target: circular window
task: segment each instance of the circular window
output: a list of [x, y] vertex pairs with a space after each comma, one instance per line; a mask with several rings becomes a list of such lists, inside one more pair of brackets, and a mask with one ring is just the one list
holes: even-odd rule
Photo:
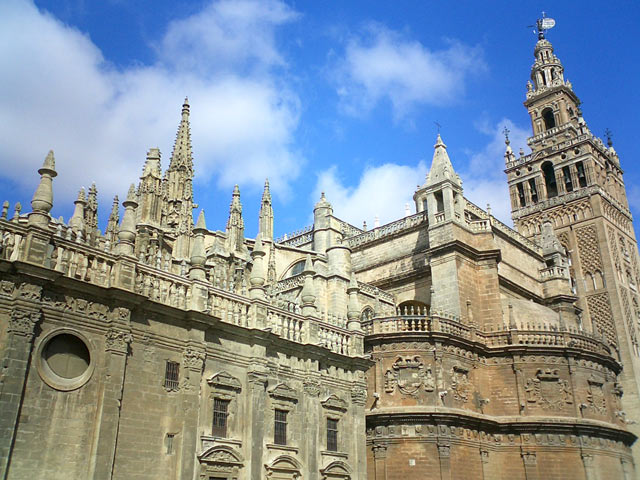
[[74, 335], [64, 333], [54, 337], [46, 344], [43, 354], [44, 359], [51, 370], [57, 375], [66, 379], [71, 379], [81, 376], [87, 369], [90, 363], [90, 358], [89, 351], [84, 342]]
[[60, 390], [72, 390], [78, 388], [88, 381], [93, 371], [93, 367], [88, 340], [78, 333], [65, 330], [59, 330], [47, 334], [40, 343], [38, 351], [38, 370], [42, 379], [53, 388]]

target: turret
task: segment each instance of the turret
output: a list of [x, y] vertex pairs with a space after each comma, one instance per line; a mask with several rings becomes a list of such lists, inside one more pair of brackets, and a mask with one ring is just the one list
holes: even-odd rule
[[307, 254], [304, 267], [302, 274], [304, 275], [304, 284], [301, 292], [302, 308], [302, 314], [306, 316], [314, 316], [316, 313], [316, 307], [315, 303], [316, 299], [316, 293], [314, 283], [314, 279], [315, 271], [313, 267], [313, 263], [310, 255]]
[[[50, 217], [49, 213], [53, 205], [53, 198], [52, 179], [58, 174], [55, 170], [55, 165], [54, 152], [50, 150], [45, 159], [43, 165], [38, 171], [41, 176], [40, 182], [35, 192], [31, 202], [32, 212], [29, 216], [29, 224], [45, 227], [49, 224]], [[3, 208], [3, 218], [6, 218], [5, 210]]]
[[264, 259], [265, 253], [260, 235], [258, 235], [255, 242], [253, 251], [252, 251], [251, 256], [253, 260], [253, 264], [250, 276], [250, 297], [253, 299], [265, 299], [265, 291], [264, 286], [265, 282]]
[[138, 205], [136, 198], [134, 184], [131, 184], [126, 200], [123, 203], [125, 210], [119, 230], [118, 235], [118, 244], [117, 253], [124, 255], [132, 255], [134, 250], [134, 246], [136, 234], [136, 227], [135, 223], [136, 213], [135, 211]]
[[189, 278], [196, 280], [205, 280], [206, 276], [204, 267], [206, 262], [206, 258], [204, 241], [204, 237], [207, 230], [204, 215], [204, 210], [201, 210], [198, 219], [197, 223], [194, 229], [194, 237], [191, 248], [191, 253], [190, 257], [191, 267], [189, 273]]
[[333, 210], [331, 205], [327, 200], [323, 191], [320, 199], [316, 204], [314, 208], [314, 220], [313, 243], [313, 250], [322, 253], [324, 253], [331, 243], [330, 235], [331, 217], [333, 214]]
[[462, 181], [454, 170], [448, 155], [446, 146], [438, 133], [434, 151], [433, 159], [425, 184], [416, 194], [413, 198], [426, 199], [429, 225], [434, 226], [440, 223], [451, 221], [463, 222], [464, 218], [464, 208], [462, 194]]
[[361, 330], [360, 319], [360, 306], [358, 300], [359, 287], [354, 273], [352, 273], [349, 285], [347, 289], [348, 301], [347, 316], [348, 322], [346, 327], [350, 330]]
[[76, 235], [83, 236], [85, 231], [84, 215], [84, 211], [87, 203], [85, 191], [84, 186], [78, 191], [78, 196], [74, 204], [75, 205], [74, 212], [72, 216], [69, 221], [69, 224], [73, 231]]

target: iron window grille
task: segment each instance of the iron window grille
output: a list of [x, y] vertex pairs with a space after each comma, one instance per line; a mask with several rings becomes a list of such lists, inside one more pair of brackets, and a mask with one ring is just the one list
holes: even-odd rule
[[179, 363], [170, 361], [167, 361], [166, 364], [165, 374], [164, 387], [168, 390], [177, 390], [179, 386]]
[[338, 420], [329, 418], [327, 420], [327, 450], [334, 452], [338, 450]]
[[213, 415], [212, 436], [224, 437], [223, 438], [227, 436], [227, 426], [228, 412], [230, 401], [222, 399], [214, 398]]
[[283, 410], [275, 409], [274, 435], [274, 443], [280, 445], [287, 445], [287, 411]]

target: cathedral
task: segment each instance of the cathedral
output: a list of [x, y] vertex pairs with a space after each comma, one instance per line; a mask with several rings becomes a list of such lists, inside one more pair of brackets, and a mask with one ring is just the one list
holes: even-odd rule
[[532, 120], [531, 153], [514, 153], [507, 136], [504, 160], [515, 228], [511, 228], [468, 200], [442, 137], [436, 136], [430, 171], [414, 195], [416, 213], [366, 231], [336, 217], [329, 199], [323, 193], [313, 209], [313, 225], [276, 239], [270, 185], [265, 183], [255, 239], [245, 237], [240, 189], [234, 187], [225, 229], [209, 230], [202, 211], [194, 221], [193, 175], [189, 102], [185, 99], [169, 167], [163, 172], [158, 148], [149, 149], [137, 184], [131, 184], [122, 206], [116, 197], [104, 232], [97, 227], [97, 187], [80, 190], [69, 222], [51, 217], [56, 171], [53, 151], [45, 157], [29, 214], [5, 201], [0, 216], [0, 478], [8, 480], [44, 479], [343, 480], [581, 480], [638, 478], [640, 419], [640, 261], [618, 155], [612, 145], [592, 135], [582, 114], [579, 100], [540, 24], [524, 105]]

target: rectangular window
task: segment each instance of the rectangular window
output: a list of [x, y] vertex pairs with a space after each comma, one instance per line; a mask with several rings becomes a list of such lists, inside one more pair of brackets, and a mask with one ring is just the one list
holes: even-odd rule
[[579, 185], [581, 187], [586, 187], [587, 185], [586, 176], [584, 166], [582, 162], [578, 162], [574, 165], [576, 166], [577, 174]]
[[227, 435], [227, 427], [228, 409], [230, 402], [229, 400], [225, 400], [216, 398], [214, 399], [213, 414], [213, 418], [212, 435], [225, 438]]
[[327, 450], [330, 451], [334, 451], [334, 452], [338, 450], [338, 441], [337, 443], [338, 435], [338, 420], [327, 418]]
[[570, 169], [568, 166], [566, 166], [562, 168], [566, 192], [570, 192], [573, 190], [573, 186], [571, 178]]
[[178, 389], [179, 383], [179, 363], [170, 361], [167, 361], [166, 364], [164, 385], [165, 389], [174, 390]]
[[175, 434], [167, 434], [166, 439], [166, 454], [169, 455], [173, 454], [174, 450], [174, 446], [173, 445]]
[[523, 182], [521, 182], [517, 184], [517, 189], [520, 207], [522, 207], [526, 206], [526, 199], [524, 190], [524, 186]]
[[538, 194], [535, 179], [531, 179], [527, 182], [529, 182], [529, 186], [531, 193], [531, 198], [533, 203], [537, 203], [538, 201]]
[[287, 445], [287, 411], [283, 410], [275, 409], [274, 435], [274, 443], [280, 445]]

